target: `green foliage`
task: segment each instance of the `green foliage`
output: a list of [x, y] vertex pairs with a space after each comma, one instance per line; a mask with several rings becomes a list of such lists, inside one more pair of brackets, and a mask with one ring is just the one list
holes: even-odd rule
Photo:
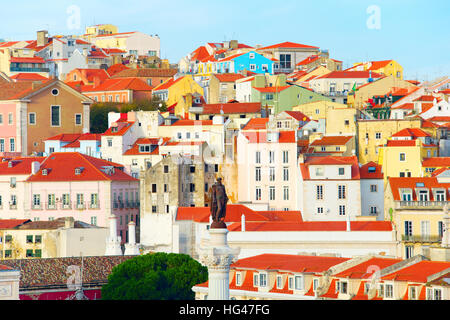
[[135, 257], [128, 260], [119, 265], [115, 266], [108, 278], [108, 283], [102, 287], [102, 300], [193, 300], [196, 294], [191, 290], [194, 285], [205, 282], [208, 278], [208, 269], [188, 255], [183, 254], [165, 253], [155, 253]]
[[126, 113], [130, 111], [154, 111], [158, 110], [162, 112], [167, 112], [167, 106], [165, 102], [160, 100], [158, 97], [154, 97], [150, 99], [137, 100], [130, 103], [102, 102], [98, 102], [91, 105], [90, 112], [90, 133], [104, 133], [108, 128], [108, 112], [117, 112]]

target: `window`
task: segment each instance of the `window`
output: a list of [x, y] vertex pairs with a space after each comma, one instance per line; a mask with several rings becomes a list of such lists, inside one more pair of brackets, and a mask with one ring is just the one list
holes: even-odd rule
[[34, 257], [41, 258], [42, 254], [42, 250], [40, 249], [36, 249], [34, 253]]
[[412, 234], [412, 221], [404, 221], [404, 235], [409, 236], [413, 235]]
[[255, 53], [251, 52], [250, 54], [249, 52], [249, 57], [250, 59], [254, 59], [255, 57]]
[[267, 285], [267, 274], [263, 273], [260, 273], [259, 276], [259, 286], [262, 287], [266, 287]]
[[157, 206], [152, 206], [152, 213], [156, 213], [157, 211]]
[[253, 284], [256, 288], [257, 287], [259, 286], [259, 282], [258, 279], [259, 281], [259, 276], [256, 272], [253, 276]]
[[417, 287], [410, 287], [409, 290], [409, 299], [411, 300], [415, 300], [417, 299], [416, 288]]
[[348, 292], [348, 283], [344, 281], [340, 281], [337, 283], [340, 283], [339, 288], [339, 292], [343, 294], [347, 294]]
[[401, 161], [405, 161], [406, 159], [406, 154], [404, 153], [400, 153], [399, 156], [399, 160]]
[[261, 181], [261, 167], [256, 167], [255, 170], [255, 181]]
[[317, 214], [323, 214], [323, 207], [317, 207]]
[[34, 194], [33, 197], [33, 206], [36, 207], [40, 207], [40, 194]]
[[290, 69], [291, 67], [291, 55], [289, 54], [280, 54], [280, 67], [283, 69]]
[[26, 243], [33, 243], [33, 235], [27, 235], [26, 238]]
[[339, 168], [339, 175], [344, 175], [345, 173], [345, 168]]
[[92, 216], [91, 219], [91, 225], [97, 225], [97, 217], [96, 216]]
[[275, 188], [274, 186], [270, 186], [269, 189], [269, 200], [275, 200]]
[[255, 156], [255, 162], [256, 164], [260, 164], [261, 162], [261, 153], [260, 151], [256, 151]]
[[82, 114], [75, 114], [75, 125], [81, 125], [82, 123]]
[[269, 181], [275, 181], [275, 167], [270, 167], [269, 170]]
[[36, 123], [36, 114], [34, 113], [29, 113], [29, 124], [31, 125], [35, 125]]
[[269, 151], [269, 163], [274, 163], [275, 161], [275, 155], [274, 151]]
[[166, 165], [164, 167], [164, 173], [169, 173], [169, 167], [170, 166]]
[[317, 185], [316, 188], [316, 199], [319, 200], [323, 200], [323, 186], [321, 185]]
[[0, 152], [4, 152], [5, 150], [5, 141], [4, 139], [0, 139]]
[[441, 289], [434, 289], [434, 300], [442, 300], [442, 293]]
[[287, 186], [283, 186], [283, 200], [288, 201], [289, 199], [289, 187]]
[[375, 135], [375, 139], [381, 139], [381, 132], [376, 132]]
[[339, 215], [346, 215], [346, 206], [344, 205], [339, 205]]
[[241, 273], [238, 273], [237, 271], [236, 276], [236, 285], [239, 286], [241, 285]]
[[61, 117], [60, 112], [60, 106], [51, 106], [51, 126], [60, 126]]
[[194, 183], [190, 183], [190, 192], [195, 192], [195, 184]]
[[10, 152], [15, 152], [15, 140], [14, 138], [10, 138]]
[[294, 277], [295, 289], [296, 290], [303, 290], [304, 288], [304, 280], [303, 276], [299, 275], [298, 275]]
[[321, 167], [319, 167], [315, 169], [315, 172], [316, 176], [323, 176], [324, 174], [324, 169]]
[[289, 181], [289, 168], [287, 167], [283, 167], [283, 181]]
[[63, 208], [65, 208], [69, 207], [70, 203], [70, 195], [68, 194], [63, 194], [62, 197]]
[[277, 275], [276, 281], [277, 289], [282, 289], [283, 287], [283, 277], [281, 275]]
[[256, 190], [256, 195], [255, 200], [261, 200], [261, 189], [260, 187], [256, 187], [255, 192]]
[[370, 214], [372, 215], [376, 215], [377, 213], [377, 207], [375, 206], [371, 206], [370, 209]]
[[156, 193], [157, 191], [157, 184], [152, 184], [152, 193]]
[[0, 125], [4, 124], [3, 123], [3, 114], [0, 114]]
[[385, 287], [385, 297], [388, 298], [393, 298], [393, 285], [389, 284], [386, 284]]
[[48, 208], [54, 208], [55, 206], [55, 194], [48, 194]]
[[97, 193], [93, 193], [92, 195], [91, 193], [91, 198], [90, 205], [91, 203], [91, 208], [97, 208], [98, 206], [98, 195]]
[[319, 286], [319, 279], [313, 279], [313, 290], [316, 291]]
[[13, 124], [13, 113], [9, 113], [8, 116], [8, 124], [11, 125]]
[[289, 155], [288, 151], [283, 151], [282, 156], [284, 165], [285, 163], [286, 165], [289, 161], [289, 159], [288, 155]]
[[346, 199], [346, 186], [344, 185], [339, 185], [338, 188], [338, 199]]
[[414, 253], [413, 246], [405, 246], [405, 259], [409, 259], [409, 258], [413, 257]]
[[77, 207], [82, 207], [84, 204], [84, 195], [82, 194], [78, 194], [76, 195], [77, 201]]
[[377, 192], [377, 185], [370, 185], [370, 192]]
[[26, 252], [26, 257], [33, 257], [33, 250], [31, 249], [27, 249]]
[[254, 64], [250, 64], [250, 70], [252, 71], [256, 70], [256, 65]]

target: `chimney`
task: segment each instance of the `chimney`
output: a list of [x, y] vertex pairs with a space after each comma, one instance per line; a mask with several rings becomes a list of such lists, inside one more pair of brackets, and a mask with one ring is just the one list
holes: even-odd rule
[[247, 231], [246, 230], [245, 216], [243, 213], [241, 216], [241, 231], [243, 232]]
[[111, 239], [115, 239], [117, 236], [117, 217], [114, 215], [113, 215], [109, 218], [110, 224], [110, 237]]
[[131, 221], [130, 221], [128, 225], [129, 240], [128, 243], [133, 245], [136, 244], [136, 226], [135, 222]]
[[348, 214], [346, 218], [346, 231], [348, 232], [352, 231], [351, 230], [350, 215]]
[[238, 41], [236, 40], [230, 40], [229, 45], [230, 48], [234, 50], [238, 48]]
[[74, 218], [72, 217], [66, 217], [65, 220], [65, 227], [66, 229], [70, 228], [74, 228]]
[[40, 167], [40, 162], [36, 161], [33, 161], [31, 164], [31, 174], [33, 175], [37, 173], [39, 171]]
[[43, 30], [41, 31], [37, 31], [37, 45], [38, 47], [46, 45], [48, 42], [48, 32], [47, 30]]

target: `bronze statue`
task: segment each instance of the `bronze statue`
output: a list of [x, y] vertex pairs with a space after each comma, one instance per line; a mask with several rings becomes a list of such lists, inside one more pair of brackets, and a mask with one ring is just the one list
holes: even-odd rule
[[222, 179], [219, 177], [214, 185], [211, 186], [210, 191], [210, 210], [211, 216], [213, 221], [210, 228], [226, 228], [224, 221], [226, 214], [226, 207], [228, 199], [226, 192], [225, 187], [222, 183]]

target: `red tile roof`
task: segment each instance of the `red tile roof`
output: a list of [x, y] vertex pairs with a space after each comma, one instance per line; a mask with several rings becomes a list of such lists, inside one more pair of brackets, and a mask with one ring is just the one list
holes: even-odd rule
[[342, 146], [348, 143], [355, 136], [323, 136], [322, 138], [314, 140], [310, 145], [313, 146], [318, 146], [337, 145]]
[[301, 112], [299, 111], [283, 111], [287, 114], [298, 121], [308, 122], [312, 120], [307, 116]]
[[[41, 164], [39, 171], [26, 180], [32, 182], [39, 181], [43, 182], [60, 181], [136, 181], [140, 181], [122, 171], [123, 166], [118, 164], [101, 159], [74, 152], [56, 152], [47, 157]], [[102, 171], [102, 167], [115, 167], [114, 172], [106, 173]], [[76, 175], [75, 171], [76, 168], [82, 168], [81, 173]], [[47, 175], [43, 175], [43, 169], [47, 169]]]
[[423, 95], [413, 100], [414, 101], [427, 101], [431, 102], [435, 99], [437, 99], [437, 98], [431, 95]]
[[386, 146], [389, 147], [405, 147], [416, 146], [416, 140], [388, 140]]
[[240, 259], [229, 267], [236, 269], [270, 270], [291, 271], [289, 272], [308, 273], [323, 272], [336, 265], [349, 260], [348, 258], [317, 256], [291, 255], [286, 254], [263, 254], [242, 259]]
[[0, 175], [27, 175], [31, 174], [31, 164], [36, 161], [42, 163], [45, 159], [45, 157], [17, 157], [12, 159], [4, 158], [0, 165]]
[[17, 74], [10, 77], [10, 78], [17, 81], [32, 81], [47, 80], [49, 79], [45, 77], [36, 73], [19, 73]]
[[306, 157], [305, 162], [300, 164], [300, 168], [303, 180], [310, 180], [309, 166], [314, 165], [351, 165], [351, 171], [352, 171], [351, 175], [353, 180], [360, 180], [359, 165], [358, 160], [356, 156], [345, 157], [341, 156], [324, 156], [326, 157], [318, 156]]
[[[442, 188], [446, 190], [450, 189], [450, 183], [439, 183], [436, 177], [390, 177], [388, 182], [390, 185], [393, 197], [395, 201], [399, 201], [403, 199], [401, 199], [400, 189], [412, 189], [412, 201], [416, 201], [418, 198], [415, 191], [419, 183], [424, 185], [420, 188], [425, 188], [430, 190], [433, 188]], [[433, 192], [429, 192], [429, 201], [435, 201]], [[447, 191], [447, 199], [450, 197]]]
[[[368, 163], [360, 167], [360, 179], [383, 179], [384, 176], [382, 170], [382, 166], [374, 162], [368, 162]], [[369, 168], [375, 168], [375, 171], [373, 171], [369, 172]]]
[[32, 221], [28, 219], [0, 219], [0, 229], [4, 230], [5, 229], [12, 229], [17, 227], [25, 223], [30, 222]]
[[421, 129], [419, 128], [405, 128], [396, 133], [391, 136], [394, 137], [411, 137], [414, 139], [415, 139], [419, 137], [430, 137], [430, 134], [429, 134]]
[[252, 87], [255, 89], [259, 91], [259, 92], [266, 93], [274, 93], [283, 91], [288, 88], [292, 86], [288, 85], [285, 85], [287, 86], [283, 86], [267, 87]]
[[222, 110], [224, 114], [249, 113], [261, 113], [261, 103], [255, 103], [249, 102], [247, 103], [230, 103], [208, 104], [204, 104], [202, 114], [221, 114]]
[[135, 122], [121, 121], [117, 121], [117, 127], [111, 126], [113, 127], [108, 128], [102, 135], [107, 136], [119, 136], [123, 135], [132, 127]]
[[422, 162], [422, 167], [450, 167], [450, 157], [434, 157], [430, 158], [424, 158]]
[[172, 78], [174, 75], [178, 73], [178, 69], [169, 69], [147, 68], [140, 68], [138, 69], [125, 69], [116, 73], [113, 77], [114, 78], [133, 77], [143, 77], [145, 78], [150, 77]]
[[122, 64], [115, 64], [111, 66], [107, 69], [107, 72], [111, 77], [116, 74], [124, 70], [130, 69], [129, 68]]
[[450, 268], [450, 262], [434, 261], [421, 261], [412, 265], [386, 275], [381, 278], [383, 280], [406, 281], [412, 282], [427, 283], [427, 277], [445, 270]]
[[330, 286], [325, 294], [321, 295], [321, 297], [335, 299], [337, 299], [338, 295], [338, 293], [336, 290], [336, 282], [339, 280], [335, 279], [332, 279]]
[[235, 73], [227, 73], [223, 74], [214, 74], [215, 77], [221, 82], [234, 82], [239, 79], [243, 78], [245, 77], [241, 74]]
[[195, 120], [185, 119], [181, 119], [170, 125], [173, 126], [208, 126], [213, 125], [213, 121], [211, 120]]
[[145, 82], [138, 78], [121, 78], [107, 79], [98, 86], [86, 86], [82, 87], [82, 92], [95, 92], [116, 91], [126, 90], [141, 91], [152, 91], [152, 87]]
[[157, 86], [152, 90], [154, 91], [162, 90], [166, 90], [168, 89], [173, 85], [183, 79], [185, 77], [180, 77], [175, 80], [174, 78], [171, 78], [163, 83]]
[[58, 134], [58, 135], [48, 138], [44, 141], [51, 140], [55, 140], [65, 142], [72, 142], [78, 139], [82, 134]]
[[441, 122], [449, 122], [450, 120], [450, 116], [436, 116], [426, 119], [430, 121]]
[[359, 279], [368, 279], [372, 277], [376, 268], [380, 269], [378, 270], [384, 269], [399, 262], [404, 261], [401, 259], [383, 258], [375, 257], [344, 270], [339, 273], [333, 276], [340, 278]]
[[[248, 143], [272, 143], [267, 140], [267, 132], [255, 131], [257, 132], [244, 132], [242, 133], [245, 138], [250, 142]], [[296, 143], [296, 132], [294, 131], [281, 131], [279, 132], [278, 141], [275, 143]]]
[[33, 63], [44, 64], [45, 62], [45, 60], [43, 58], [39, 57], [11, 57], [10, 60], [11, 63]]
[[244, 128], [241, 129], [243, 130], [265, 130], [268, 122], [270, 120], [267, 118], [251, 118], [247, 123]]
[[296, 64], [296, 66], [305, 65], [309, 64], [319, 59], [320, 57], [317, 55], [312, 55], [310, 56]]
[[[286, 221], [263, 221], [265, 222], [249, 221], [246, 220], [245, 225], [245, 232], [255, 232], [259, 231], [268, 232], [285, 232], [292, 231], [290, 232], [312, 231], [319, 232], [334, 231], [339, 231], [346, 232], [346, 221], [304, 221], [300, 222]], [[352, 221], [350, 224], [351, 231], [391, 231], [393, 230], [391, 221]], [[241, 222], [236, 222], [227, 227], [229, 231], [241, 231]]]
[[[357, 78], [355, 79], [361, 78], [366, 79], [370, 78], [370, 72], [368, 71], [333, 71], [329, 73], [321, 76], [316, 79], [329, 78], [334, 79], [334, 78], [338, 79], [339, 78]], [[371, 72], [371, 77], [374, 78], [379, 78], [383, 76], [379, 74], [374, 72]]]
[[398, 106], [391, 108], [394, 109], [398, 109], [413, 110], [414, 108], [414, 103], [405, 103], [403, 104], [402, 104]]
[[280, 48], [314, 48], [318, 49], [319, 47], [301, 44], [290, 42], [282, 42], [284, 43], [279, 43], [274, 45], [263, 47], [256, 50], [260, 50], [271, 49]]

